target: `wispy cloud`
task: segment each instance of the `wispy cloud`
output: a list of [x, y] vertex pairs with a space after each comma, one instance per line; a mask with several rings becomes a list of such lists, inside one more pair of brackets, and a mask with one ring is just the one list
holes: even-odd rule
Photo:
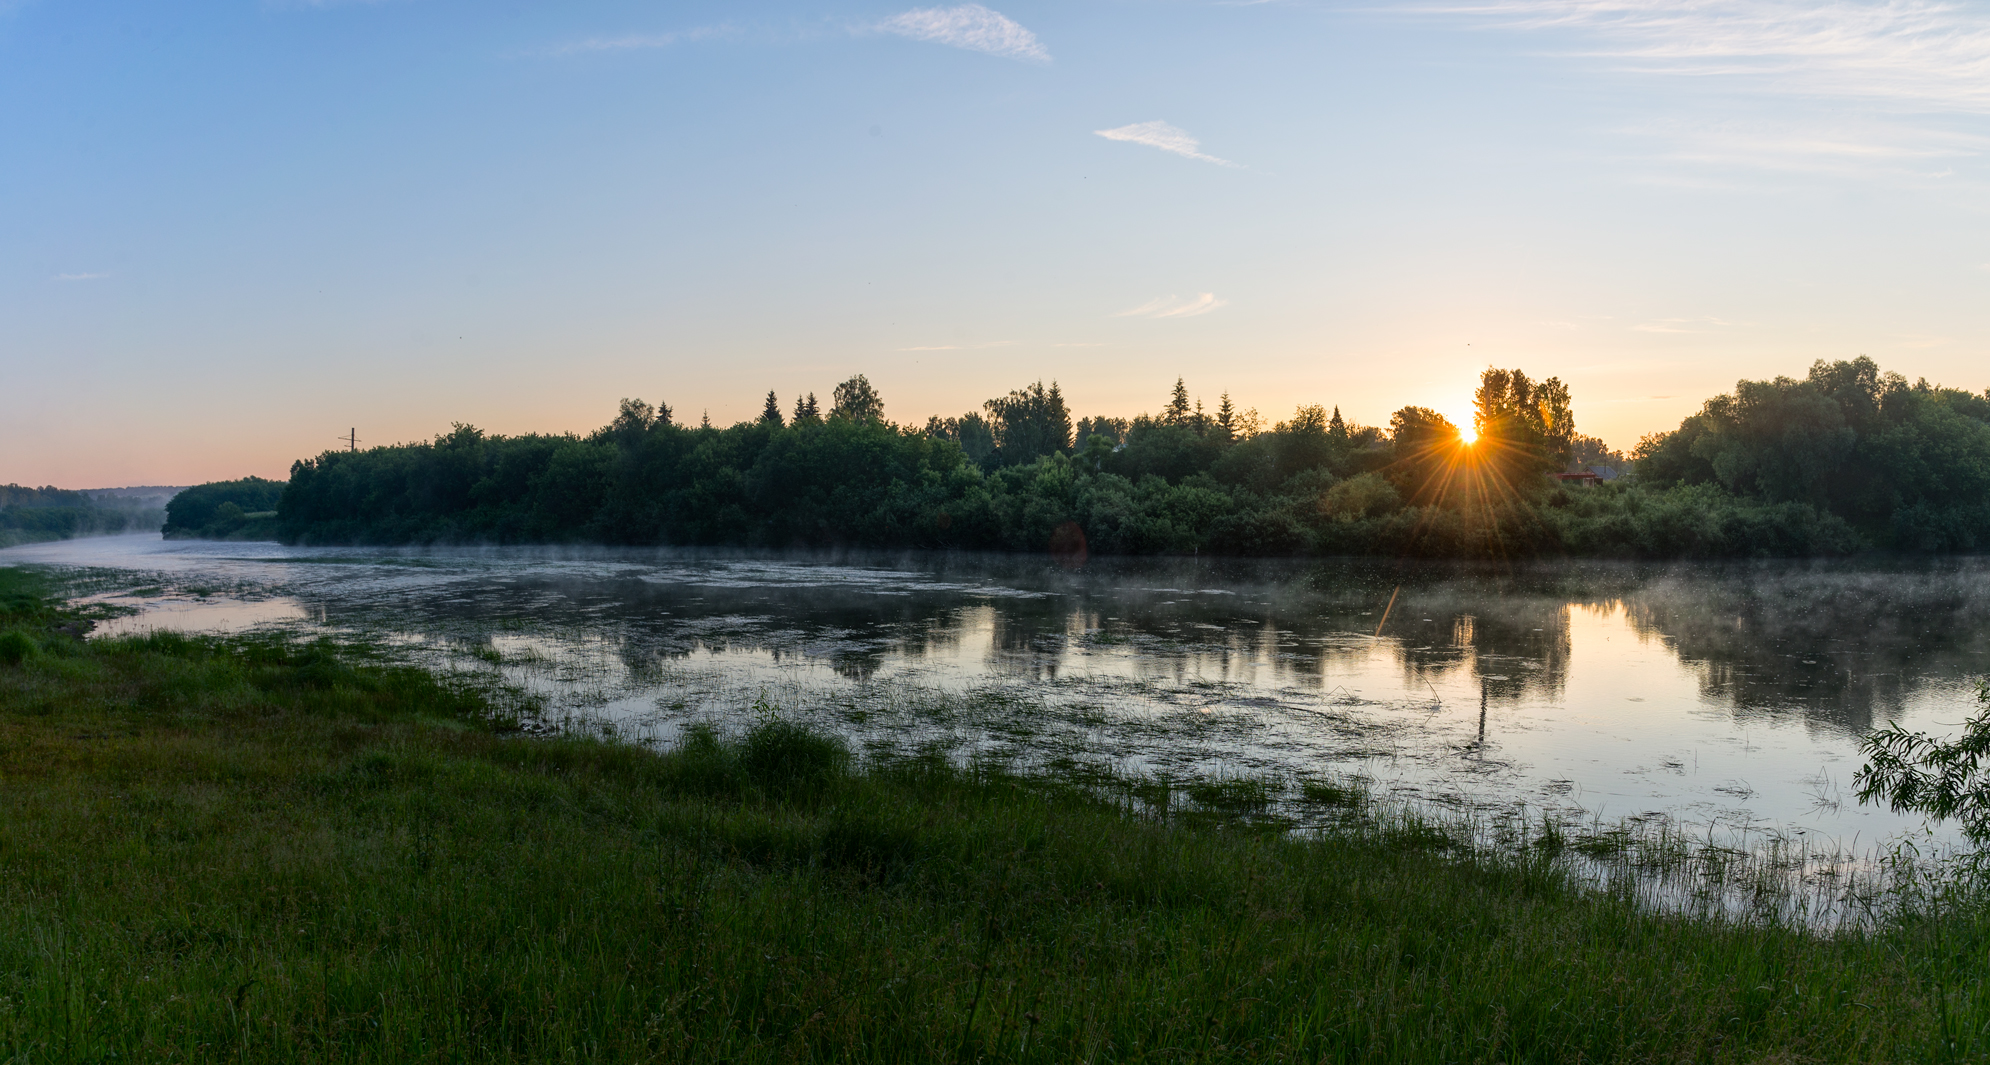
[[1029, 30], [1003, 15], [979, 4], [970, 3], [957, 6], [913, 9], [886, 19], [876, 26], [879, 30], [917, 40], [937, 43], [1012, 59], [1044, 63], [1050, 62], [1051, 56], [1040, 40]]
[[733, 27], [723, 25], [660, 33], [594, 37], [552, 46], [543, 50], [541, 54], [559, 57], [595, 53], [667, 48], [682, 43], [695, 42], [730, 35]]
[[1096, 135], [1112, 140], [1140, 144], [1187, 157], [1228, 167], [1237, 167], [1236, 163], [1200, 152], [1200, 141], [1187, 132], [1164, 121], [1156, 120], [1111, 129], [1094, 131]]
[[1135, 317], [1161, 319], [1193, 317], [1209, 313], [1227, 305], [1228, 301], [1218, 297], [1213, 293], [1202, 293], [1195, 296], [1185, 298], [1175, 296], [1159, 297], [1133, 308], [1116, 313], [1111, 317]]
[[1726, 109], [1749, 99], [1778, 99], [1809, 107], [1809, 113], [1782, 114], [1742, 138], [1718, 127], [1682, 139], [1682, 160], [1831, 169], [1867, 168], [1878, 164], [1927, 176], [1926, 158], [1982, 154], [1990, 141], [1944, 128], [1941, 116], [1990, 115], [1990, 12], [1956, 3], [1920, 0], [1487, 0], [1410, 8], [1427, 16], [1458, 18], [1481, 27], [1531, 32], [1562, 43], [1550, 49], [1572, 60], [1622, 74], [1674, 77], [1684, 86], [1716, 88]]
[[923, 352], [959, 350], [959, 345], [936, 345], [932, 346], [918, 346], [901, 348], [896, 350], [903, 352]]
[[52, 276], [51, 280], [62, 282], [77, 282], [109, 278], [111, 274], [104, 272], [92, 272], [90, 273], [60, 273]]
[[1425, 9], [1479, 17], [1521, 29], [1575, 29], [1592, 37], [1595, 43], [1575, 52], [1609, 60], [1625, 69], [1691, 75], [1761, 75], [1766, 88], [1829, 96], [1880, 99], [1980, 113], [1990, 111], [1990, 16], [1957, 4], [1914, 0], [1806, 3], [1787, 0], [1493, 0], [1487, 3]]

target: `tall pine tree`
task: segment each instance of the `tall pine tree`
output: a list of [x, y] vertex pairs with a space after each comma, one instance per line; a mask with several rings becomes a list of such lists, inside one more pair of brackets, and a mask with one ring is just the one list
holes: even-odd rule
[[1164, 422], [1171, 425], [1183, 425], [1189, 423], [1191, 410], [1189, 397], [1183, 379], [1178, 377], [1163, 418]]

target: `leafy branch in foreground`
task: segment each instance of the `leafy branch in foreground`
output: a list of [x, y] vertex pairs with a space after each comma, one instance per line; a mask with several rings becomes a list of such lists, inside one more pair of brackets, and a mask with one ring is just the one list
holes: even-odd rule
[[1978, 683], [1979, 712], [1963, 723], [1963, 731], [1957, 739], [1944, 740], [1922, 732], [1911, 732], [1893, 722], [1868, 734], [1861, 747], [1870, 760], [1855, 776], [1860, 802], [1884, 801], [1895, 811], [1923, 813], [1937, 820], [1958, 820], [1969, 839], [1979, 845], [1990, 842], [1990, 776], [1985, 775], [1983, 762], [1990, 753], [1990, 678]]

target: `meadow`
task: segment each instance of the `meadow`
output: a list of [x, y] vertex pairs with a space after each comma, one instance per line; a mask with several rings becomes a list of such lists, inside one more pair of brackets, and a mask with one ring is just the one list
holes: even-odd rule
[[1837, 928], [1677, 915], [1584, 884], [1552, 846], [1472, 850], [1441, 825], [1376, 809], [1358, 790], [1314, 781], [1304, 800], [1343, 812], [1329, 827], [1301, 834], [1270, 818], [1250, 783], [1059, 777], [914, 750], [854, 752], [770, 707], [738, 732], [698, 731], [669, 751], [537, 729], [530, 699], [475, 675], [424, 672], [368, 645], [275, 636], [79, 638], [88, 625], [42, 573], [0, 571], [0, 990], [0, 1051], [11, 1061], [792, 1061], [1956, 1061], [1981, 1059], [1990, 1003], [1981, 982], [1990, 923], [1965, 895], [1921, 897], [1874, 926]]

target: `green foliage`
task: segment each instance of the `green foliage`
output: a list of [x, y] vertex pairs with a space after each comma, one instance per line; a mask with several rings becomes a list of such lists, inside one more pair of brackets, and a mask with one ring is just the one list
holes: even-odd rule
[[1637, 450], [1638, 479], [1650, 485], [1717, 485], [1735, 495], [1771, 504], [1800, 503], [1844, 521], [1870, 546], [1911, 551], [1970, 550], [1990, 545], [1990, 399], [1882, 372], [1870, 358], [1832, 363], [1817, 361], [1804, 380], [1741, 381], [1733, 393], [1713, 398], [1674, 432], [1645, 438]]
[[883, 420], [883, 400], [864, 375], [859, 374], [835, 387], [830, 417], [847, 419], [860, 422], [878, 422]]
[[1453, 483], [1452, 473], [1463, 463], [1465, 454], [1460, 431], [1441, 414], [1427, 408], [1411, 406], [1399, 410], [1391, 417], [1391, 435], [1395, 460], [1388, 469], [1389, 477], [1409, 500], [1421, 503], [1435, 502], [1445, 497]]
[[34, 639], [26, 633], [17, 629], [0, 630], [0, 665], [16, 666], [38, 651], [38, 645]]
[[174, 496], [166, 505], [166, 522], [162, 530], [168, 538], [232, 539], [270, 538], [274, 531], [273, 518], [286, 483], [252, 476], [232, 481], [211, 482], [188, 488]]
[[[1650, 558], [1835, 555], [1879, 546], [1905, 550], [1961, 550], [1990, 538], [1990, 449], [1988, 399], [1889, 382], [1856, 366], [1846, 373], [1821, 365], [1812, 382], [1778, 384], [1713, 403], [1673, 435], [1643, 445], [1637, 474], [1601, 488], [1562, 487], [1550, 475], [1571, 457], [1598, 457], [1601, 443], [1575, 433], [1571, 396], [1556, 378], [1536, 383], [1519, 370], [1488, 370], [1481, 380], [1474, 446], [1439, 412], [1411, 405], [1395, 413], [1388, 431], [1346, 423], [1337, 409], [1307, 403], [1268, 432], [1227, 403], [1208, 417], [1180, 380], [1159, 416], [1071, 420], [1058, 386], [1035, 382], [958, 418], [931, 418], [922, 431], [883, 421], [881, 399], [861, 376], [839, 385], [833, 417], [817, 417], [809, 396], [786, 425], [771, 394], [759, 418], [725, 428], [677, 426], [664, 409], [627, 399], [611, 424], [588, 436], [491, 436], [462, 425], [428, 443], [322, 455], [295, 465], [277, 515], [285, 539], [316, 543], [532, 542], [1047, 551], [1057, 536], [1081, 535], [1090, 553], [1361, 554], [1486, 558], [1557, 554]], [[1855, 407], [1869, 397], [1868, 428], [1849, 452], [1831, 452], [1816, 433], [1775, 430], [1797, 412]]]
[[747, 732], [738, 748], [738, 760], [746, 776], [756, 784], [773, 792], [787, 794], [812, 790], [825, 786], [846, 771], [851, 761], [847, 747], [840, 739], [779, 716], [763, 702], [761, 719]]
[[1071, 419], [1057, 384], [1053, 381], [1048, 391], [1040, 381], [1006, 396], [989, 400], [985, 405], [995, 440], [997, 461], [1004, 465], [1028, 464], [1048, 455], [1069, 452], [1072, 441]]
[[1519, 370], [1486, 369], [1474, 397], [1475, 446], [1481, 464], [1491, 467], [1495, 477], [1516, 482], [1536, 473], [1558, 470], [1570, 461], [1576, 436], [1570, 391], [1557, 377], [1536, 383]]
[[1571, 445], [1570, 464], [1579, 470], [1600, 466], [1619, 471], [1626, 469], [1629, 460], [1624, 453], [1610, 449], [1601, 438], [1576, 433], [1572, 436]]
[[1338, 521], [1347, 522], [1373, 517], [1396, 509], [1400, 499], [1398, 492], [1388, 480], [1374, 472], [1367, 472], [1333, 485], [1320, 499], [1320, 509], [1323, 514]]
[[1990, 775], [1983, 764], [1990, 753], [1990, 681], [1979, 682], [1977, 694], [1980, 709], [1963, 722], [1961, 733], [1951, 740], [1906, 730], [1894, 722], [1868, 733], [1861, 746], [1869, 762], [1856, 773], [1855, 781], [1861, 802], [1884, 801], [1892, 810], [1921, 813], [1938, 821], [1957, 820], [1970, 840], [1980, 847], [1990, 843]]
[[1110, 450], [1125, 440], [1131, 425], [1129, 419], [1109, 417], [1081, 418], [1075, 427], [1075, 445], [1081, 449], [1085, 448], [1093, 438], [1097, 438]]

